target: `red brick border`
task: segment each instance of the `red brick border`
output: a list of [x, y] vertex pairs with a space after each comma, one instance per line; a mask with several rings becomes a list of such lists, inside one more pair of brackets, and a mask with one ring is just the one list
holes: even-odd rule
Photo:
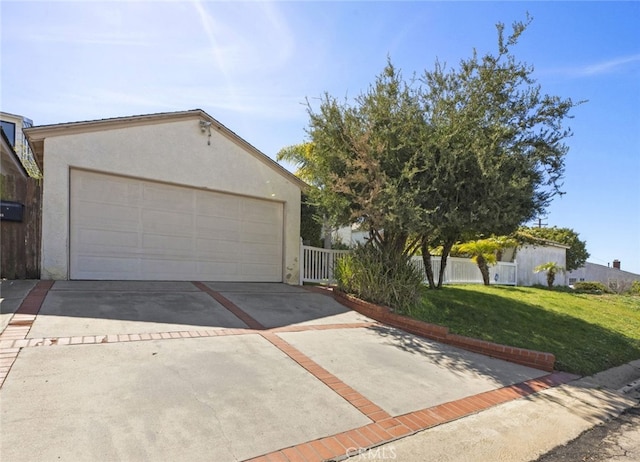
[[420, 321], [392, 312], [390, 308], [370, 303], [334, 289], [332, 293], [336, 300], [346, 306], [362, 314], [385, 324], [402, 329], [410, 333], [432, 339], [442, 343], [450, 344], [463, 349], [527, 366], [547, 371], [554, 371], [555, 357], [552, 353], [535, 351], [517, 347], [513, 347], [450, 333], [449, 328]]
[[476, 395], [398, 416], [386, 418], [361, 427], [278, 450], [250, 459], [244, 462], [268, 462], [273, 461], [296, 462], [320, 462], [330, 460], [341, 460], [358, 454], [370, 449], [442, 424], [447, 423], [503, 403], [523, 397], [575, 380], [578, 376], [561, 372], [557, 372], [549, 375]]
[[296, 348], [274, 333], [261, 333], [262, 337], [288, 356], [294, 361], [356, 408], [374, 422], [391, 418], [389, 414], [369, 400], [361, 394], [315, 362]]
[[202, 291], [208, 294], [229, 311], [242, 321], [249, 327], [253, 329], [262, 330], [266, 328], [263, 325], [231, 301], [218, 292], [212, 289], [203, 283], [201, 282], [193, 281], [192, 284]]
[[11, 318], [7, 326], [0, 334], [0, 387], [2, 386], [20, 351], [20, 347], [14, 345], [19, 342], [29, 342], [26, 338], [50, 288], [54, 285], [54, 281], [39, 281], [29, 292]]

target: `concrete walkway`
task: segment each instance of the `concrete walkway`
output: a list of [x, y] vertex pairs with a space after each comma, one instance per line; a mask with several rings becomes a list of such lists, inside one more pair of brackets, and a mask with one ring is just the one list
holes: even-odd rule
[[[521, 423], [523, 435], [534, 420], [527, 420], [520, 406], [538, 401], [557, 404], [564, 393], [559, 385], [577, 378], [563, 373], [550, 374], [439, 344], [384, 326], [346, 308], [325, 295], [279, 284], [103, 282], [42, 282], [25, 285], [20, 303], [0, 336], [0, 451], [7, 460], [254, 460], [338, 460], [377, 448], [397, 451], [397, 460], [463, 460], [432, 457], [436, 441], [448, 441], [442, 435], [431, 440], [421, 439], [465, 422], [481, 434], [486, 422], [472, 423], [489, 415], [508, 428], [508, 406], [515, 406], [512, 425]], [[452, 429], [447, 451], [460, 450], [461, 433]], [[611, 408], [617, 410], [619, 402], [610, 398]], [[543, 422], [546, 407], [537, 409]], [[575, 397], [573, 390], [564, 394]]]

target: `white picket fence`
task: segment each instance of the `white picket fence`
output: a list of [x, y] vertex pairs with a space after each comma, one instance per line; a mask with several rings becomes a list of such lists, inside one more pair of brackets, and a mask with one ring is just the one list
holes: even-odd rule
[[329, 284], [335, 283], [334, 270], [336, 262], [343, 256], [349, 253], [349, 250], [338, 250], [318, 248], [304, 245], [301, 245], [300, 254], [300, 284], [307, 282]]
[[[448, 257], [445, 269], [443, 283], [447, 284], [464, 283], [483, 283], [482, 275], [476, 263], [466, 258], [452, 257]], [[517, 264], [508, 262], [500, 262], [489, 267], [490, 279], [490, 284], [511, 285], [517, 285]], [[431, 256], [431, 262], [435, 279], [437, 280], [440, 269], [441, 257], [437, 256]], [[422, 256], [413, 256], [411, 262], [424, 272], [424, 268]]]
[[[300, 284], [307, 282], [327, 284], [335, 283], [334, 270], [336, 262], [350, 251], [346, 250], [333, 250], [301, 245], [300, 254]], [[447, 284], [464, 283], [483, 283], [482, 276], [476, 264], [467, 258], [449, 257], [445, 270], [443, 283]], [[499, 262], [495, 265], [490, 266], [490, 280], [491, 284], [512, 285], [517, 285], [517, 263]], [[434, 275], [436, 282], [439, 273], [441, 257], [434, 255], [431, 259]], [[424, 266], [421, 256], [413, 256], [411, 262], [424, 273]]]

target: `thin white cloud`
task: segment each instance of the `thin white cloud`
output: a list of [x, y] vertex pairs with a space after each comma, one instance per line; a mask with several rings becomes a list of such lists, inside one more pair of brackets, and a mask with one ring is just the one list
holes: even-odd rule
[[613, 73], [631, 63], [640, 62], [640, 53], [635, 55], [621, 57], [587, 66], [580, 70], [579, 74], [587, 76], [605, 74]]
[[608, 60], [586, 65], [542, 70], [539, 73], [543, 75], [564, 75], [570, 77], [588, 77], [611, 74], [623, 71], [634, 64], [640, 62], [640, 54], [634, 54], [615, 58]]
[[209, 55], [213, 57], [218, 68], [228, 76], [259, 72], [279, 71], [289, 63], [295, 48], [295, 40], [286, 20], [273, 4], [268, 2], [252, 3], [226, 3], [206, 2], [202, 0], [193, 0], [192, 3], [208, 41]]

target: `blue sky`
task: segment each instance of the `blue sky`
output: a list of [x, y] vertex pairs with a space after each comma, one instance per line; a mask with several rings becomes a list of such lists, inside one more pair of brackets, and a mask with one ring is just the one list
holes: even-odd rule
[[620, 259], [624, 270], [640, 272], [640, 2], [247, 2], [58, 2], [1, 1], [1, 72], [0, 109], [30, 117], [36, 125], [201, 108], [272, 158], [281, 147], [303, 141], [308, 120], [305, 103], [327, 92], [338, 97], [354, 97], [367, 87], [384, 67], [388, 56], [407, 78], [432, 68], [436, 58], [453, 65], [476, 49], [480, 53], [496, 50], [495, 23], [523, 20], [527, 11], [535, 18], [514, 51], [518, 58], [534, 66], [535, 76], [545, 92], [588, 102], [574, 109], [564, 188], [567, 194], [554, 200], [544, 221], [550, 225], [574, 228], [586, 242], [593, 262], [604, 264]]

